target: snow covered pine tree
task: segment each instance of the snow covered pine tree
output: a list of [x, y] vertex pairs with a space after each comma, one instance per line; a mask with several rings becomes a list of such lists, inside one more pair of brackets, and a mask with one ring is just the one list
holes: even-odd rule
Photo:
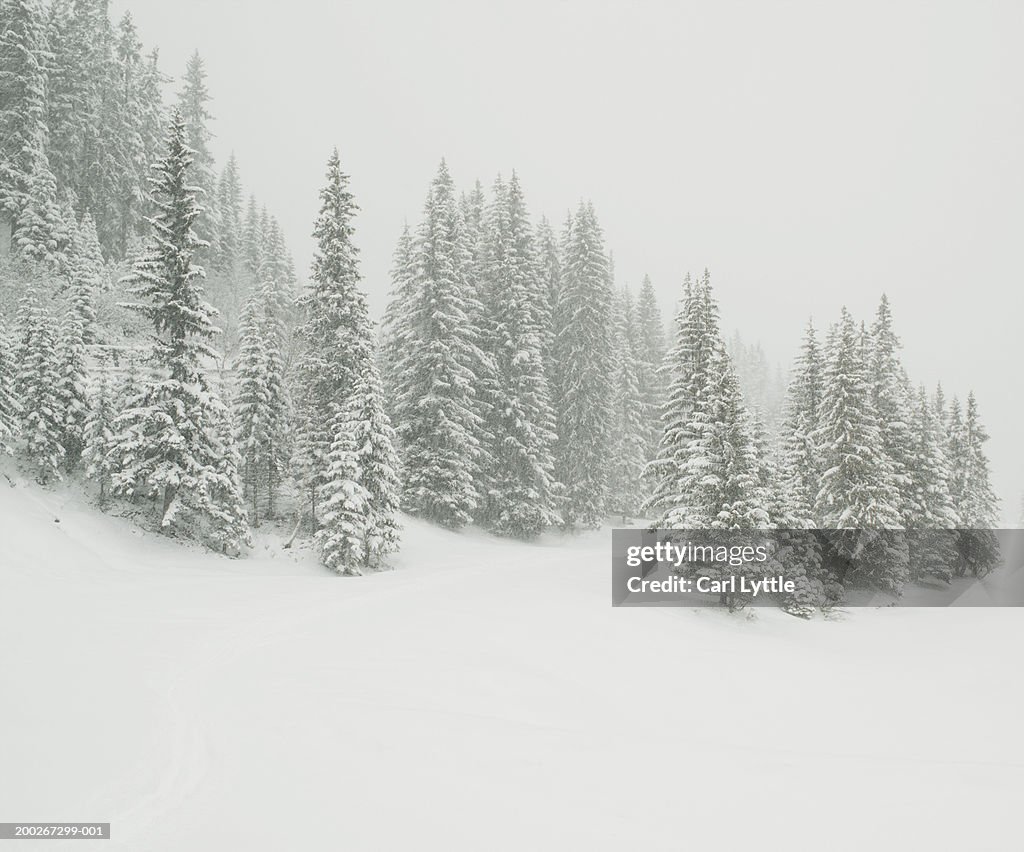
[[89, 395], [89, 407], [83, 433], [84, 447], [82, 457], [87, 478], [96, 480], [99, 485], [99, 506], [104, 509], [108, 499], [113, 466], [110, 452], [114, 445], [114, 434], [113, 427], [116, 414], [117, 399], [107, 359], [102, 358], [96, 371]]
[[[398, 547], [396, 511], [398, 499], [397, 462], [389, 419], [384, 411], [373, 352], [373, 335], [364, 293], [360, 290], [356, 247], [352, 244], [352, 220], [356, 207], [336, 149], [328, 161], [326, 186], [320, 191], [321, 208], [313, 231], [318, 245], [314, 256], [310, 287], [299, 302], [305, 318], [299, 332], [305, 345], [296, 371], [299, 382], [299, 447], [302, 485], [310, 501], [314, 530], [324, 564], [340, 573], [357, 574], [366, 568], [379, 566], [382, 556]], [[325, 507], [317, 527], [316, 512], [320, 502]]]
[[559, 519], [554, 507], [553, 450], [555, 441], [554, 418], [545, 371], [544, 345], [548, 319], [547, 287], [541, 277], [526, 207], [518, 178], [514, 171], [508, 183], [496, 182], [494, 198], [486, 216], [482, 256], [482, 345], [492, 373], [484, 391], [487, 403], [485, 414], [486, 451], [481, 466], [489, 491], [487, 495], [487, 523], [499, 534], [531, 539]]
[[872, 397], [872, 388], [866, 357], [870, 351], [845, 306], [830, 345], [815, 435], [823, 470], [815, 508], [821, 525], [838, 531], [830, 537], [834, 554], [843, 566], [836, 569], [842, 583], [871, 585], [899, 595], [908, 577], [906, 542], [884, 531], [901, 529], [900, 490], [892, 464], [885, 452]]
[[56, 345], [56, 331], [52, 317], [42, 310], [33, 294], [29, 294], [22, 299], [17, 325], [18, 337], [16, 352], [17, 372], [15, 384], [15, 394], [21, 407], [21, 432], [26, 440], [28, 457], [36, 470], [36, 479], [42, 485], [61, 478], [60, 470], [65, 460], [65, 451], [62, 441], [64, 426], [59, 393], [60, 376]]
[[479, 500], [476, 479], [480, 459], [482, 427], [479, 368], [483, 360], [477, 332], [469, 317], [479, 313], [465, 275], [470, 255], [465, 243], [463, 218], [455, 200], [454, 183], [443, 160], [425, 202], [423, 218], [409, 249], [405, 264], [396, 264], [391, 299], [385, 318], [389, 391], [403, 469], [403, 508], [412, 514], [456, 529], [471, 521]]
[[13, 441], [19, 430], [21, 407], [15, 394], [16, 371], [14, 365], [11, 343], [4, 328], [0, 326], [0, 453], [13, 454]]
[[597, 528], [603, 521], [607, 507], [608, 487], [606, 463], [609, 449], [612, 388], [611, 367], [612, 290], [602, 234], [592, 205], [581, 203], [572, 222], [563, 251], [563, 269], [555, 316], [556, 333], [553, 348], [558, 366], [558, 384], [554, 393], [557, 422], [556, 475], [564, 490], [560, 513], [566, 529]]
[[185, 124], [177, 111], [172, 118], [166, 153], [153, 167], [153, 202], [157, 213], [148, 219], [153, 231], [150, 244], [125, 280], [132, 294], [143, 300], [126, 306], [151, 320], [155, 331], [149, 359], [154, 371], [117, 421], [113, 450], [116, 466], [112, 484], [115, 492], [130, 495], [145, 491], [157, 497], [157, 513], [160, 530], [180, 529], [194, 534], [226, 552], [237, 553], [248, 540], [241, 495], [235, 478], [224, 467], [228, 447], [222, 433], [227, 414], [223, 403], [208, 381], [203, 359], [216, 360], [217, 355], [209, 343], [219, 330], [212, 323], [217, 312], [202, 298], [203, 269], [193, 263], [194, 252], [203, 245], [192, 228], [201, 211], [196, 202], [195, 189], [189, 182], [192, 154], [185, 142]]

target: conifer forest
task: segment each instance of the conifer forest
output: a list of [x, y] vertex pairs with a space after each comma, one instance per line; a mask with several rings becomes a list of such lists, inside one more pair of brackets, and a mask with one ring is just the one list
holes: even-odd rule
[[[338, 148], [326, 158], [310, 270], [297, 270], [275, 215], [246, 191], [235, 157], [217, 164], [210, 150], [212, 98], [202, 56], [195, 53], [172, 88], [155, 49], [144, 48], [129, 12], [115, 23], [102, 2], [4, 3], [0, 200], [4, 226], [0, 363], [0, 439], [43, 486], [70, 477], [88, 480], [100, 510], [132, 514], [144, 525], [242, 557], [261, 523], [292, 518], [296, 535], [311, 540], [326, 567], [349, 575], [379, 569], [401, 545], [401, 512], [456, 530], [471, 523], [498, 535], [529, 540], [547, 529], [577, 530], [647, 518], [667, 528], [985, 529], [999, 525], [978, 399], [919, 386], [901, 365], [898, 322], [883, 292], [874, 316], [855, 318], [845, 309], [807, 324], [794, 365], [773, 371], [758, 348], [724, 332], [710, 270], [687, 274], [664, 311], [649, 277], [631, 286], [616, 280], [611, 250], [593, 204], [583, 199], [559, 222], [533, 212], [516, 171], [459, 188], [443, 159], [426, 184], [421, 216], [396, 235], [389, 302], [378, 325], [370, 316], [360, 271], [357, 199]], [[821, 602], [830, 577], [809, 565], [805, 602]], [[873, 579], [898, 593], [913, 567], [896, 558], [890, 573]]]

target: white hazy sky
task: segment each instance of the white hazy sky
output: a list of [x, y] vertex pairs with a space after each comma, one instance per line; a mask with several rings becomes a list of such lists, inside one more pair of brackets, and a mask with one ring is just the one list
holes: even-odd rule
[[287, 4], [222, 0], [116, 1], [111, 14], [131, 9], [146, 47], [160, 46], [163, 71], [178, 76], [195, 48], [206, 60], [218, 160], [235, 150], [245, 182], [281, 221], [302, 272], [312, 255], [310, 232], [327, 155], [336, 144], [362, 210], [356, 225], [367, 289], [377, 313], [385, 302], [391, 253], [404, 219], [415, 220], [442, 155], [463, 187], [517, 169], [532, 209], [559, 223], [582, 196], [593, 200], [615, 258], [619, 282], [635, 284], [649, 272], [668, 310], [685, 270], [711, 269], [726, 327], [763, 343], [772, 358], [789, 361], [808, 315], [825, 325], [845, 303], [858, 317], [869, 318], [882, 291], [890, 295], [912, 378], [962, 395], [974, 387], [990, 433], [996, 483], [1007, 519], [1016, 519], [1024, 478], [1021, 321], [1024, 244], [1024, 2], [912, 2], [585, 2], [473, 2], [292, 0]]

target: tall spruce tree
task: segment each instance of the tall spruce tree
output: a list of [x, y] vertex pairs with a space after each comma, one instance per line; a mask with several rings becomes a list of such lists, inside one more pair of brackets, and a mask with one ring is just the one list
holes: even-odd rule
[[637, 301], [637, 320], [640, 336], [643, 359], [644, 363], [652, 370], [657, 370], [663, 361], [666, 351], [664, 332], [664, 321], [654, 288], [649, 275], [644, 274]]
[[998, 522], [999, 507], [989, 479], [988, 460], [985, 455], [984, 444], [989, 437], [978, 416], [978, 404], [973, 391], [968, 396], [966, 412], [962, 415], [958, 400], [953, 397], [949, 420], [949, 452], [952, 463], [950, 490], [962, 528], [957, 537], [958, 558], [955, 572], [960, 576], [969, 572], [976, 577], [982, 577], [998, 563], [998, 549], [993, 529]]
[[823, 471], [816, 501], [816, 512], [823, 526], [847, 532], [834, 534], [832, 540], [835, 552], [843, 559], [856, 560], [851, 573], [843, 575], [844, 582], [869, 584], [899, 594], [907, 578], [906, 554], [895, 537], [873, 532], [901, 528], [900, 495], [890, 461], [884, 450], [873, 401], [863, 336], [845, 306], [830, 347], [829, 359], [826, 365], [815, 440], [820, 450]]
[[477, 454], [472, 472], [476, 504], [472, 520], [484, 526], [494, 526], [496, 514], [499, 510], [497, 497], [499, 486], [496, 478], [500, 464], [496, 420], [501, 414], [496, 408], [502, 390], [494, 350], [497, 337], [496, 318], [490, 304], [493, 264], [490, 257], [496, 242], [500, 245], [508, 226], [507, 185], [499, 174], [492, 187], [492, 201], [488, 203], [480, 181], [476, 180], [472, 194], [460, 197], [459, 209], [462, 225], [458, 239], [461, 249], [458, 253], [463, 262], [462, 272], [465, 283], [464, 309], [467, 317], [467, 327], [473, 330], [477, 346], [470, 350], [467, 364], [474, 378], [473, 406], [476, 417]]
[[145, 117], [149, 109], [160, 108], [159, 99], [155, 105], [146, 103], [145, 98], [153, 94], [146, 91], [147, 69], [140, 40], [131, 14], [126, 11], [118, 24], [115, 36], [116, 78], [112, 99], [117, 106], [120, 121], [121, 153], [121, 172], [118, 177], [112, 228], [115, 256], [124, 256], [140, 222], [145, 201], [145, 179], [157, 148], [156, 140], [147, 138]]
[[636, 312], [639, 392], [643, 401], [643, 415], [645, 423], [645, 454], [648, 461], [655, 458], [661, 434], [661, 424], [659, 414], [662, 403], [663, 394], [667, 386], [661, 369], [666, 353], [664, 321], [650, 277], [645, 274], [637, 301]]
[[[411, 340], [405, 336], [409, 330], [398, 304], [393, 300], [382, 320], [380, 334], [380, 351], [378, 357], [383, 384], [386, 389], [389, 405], [388, 412], [395, 423], [395, 417], [393, 403], [401, 383], [397, 368], [403, 349], [411, 345]], [[409, 226], [405, 223], [393, 253], [390, 274], [392, 300], [396, 299], [399, 294], [408, 294], [414, 292], [415, 269], [413, 258], [413, 239]]]
[[688, 272], [683, 282], [682, 293], [674, 319], [675, 340], [663, 360], [661, 371], [667, 387], [667, 398], [659, 409], [660, 433], [657, 450], [644, 471], [644, 478], [652, 484], [644, 506], [663, 516], [680, 500], [679, 481], [680, 460], [690, 437], [687, 428], [693, 405], [690, 395], [690, 360], [688, 353], [692, 344], [691, 314], [693, 310], [694, 292], [692, 279]]
[[264, 247], [267, 236], [264, 229], [256, 199], [251, 194], [247, 203], [242, 235], [242, 261], [245, 269], [249, 275], [255, 277], [259, 272], [263, 263]]
[[[296, 367], [298, 430], [298, 460], [301, 484], [310, 508], [313, 529], [317, 526], [317, 507], [321, 491], [330, 481], [332, 463], [329, 458], [334, 452], [337, 437], [333, 432], [340, 422], [358, 376], [368, 368], [372, 353], [370, 322], [365, 298], [359, 287], [358, 250], [352, 242], [354, 214], [358, 208], [348, 188], [348, 177], [341, 169], [339, 156], [336, 149], [328, 160], [325, 187], [320, 191], [321, 208], [313, 231], [317, 244], [309, 286], [298, 302], [304, 318], [298, 332], [304, 346]], [[348, 462], [338, 464], [347, 469]]]
[[[153, 162], [158, 159], [164, 142], [165, 128], [168, 123], [167, 111], [163, 102], [163, 87], [167, 78], [159, 68], [159, 51], [153, 48], [144, 59], [142, 70], [139, 76], [136, 96], [140, 118], [139, 131], [142, 138], [143, 170], [139, 173], [147, 178], [142, 183], [141, 196], [138, 200], [139, 208], [144, 211], [149, 210], [150, 200], [147, 190], [149, 171]], [[141, 233], [145, 232], [145, 220], [142, 221]]]
[[207, 106], [211, 99], [207, 86], [205, 64], [199, 53], [195, 50], [187, 63], [177, 107], [186, 127], [185, 145], [193, 152], [192, 181], [197, 190], [198, 203], [206, 215], [196, 220], [196, 232], [201, 242], [210, 245], [199, 245], [196, 249], [201, 259], [216, 258], [219, 248], [219, 228], [216, 191], [215, 164], [210, 145], [213, 135], [209, 127], [213, 117]]
[[467, 268], [467, 280], [479, 299], [484, 297], [485, 284], [483, 279], [484, 271], [483, 266], [486, 247], [488, 209], [486, 196], [481, 181], [476, 179], [472, 192], [460, 197], [459, 206], [464, 220], [464, 242], [470, 256]]
[[290, 289], [286, 291], [265, 269], [260, 291], [264, 310], [262, 328], [264, 347], [265, 384], [267, 397], [268, 441], [264, 449], [266, 476], [267, 518], [277, 517], [277, 498], [280, 487], [289, 469], [293, 448], [291, 429], [293, 418], [292, 400], [287, 379], [285, 352], [287, 337], [285, 317], [291, 306]]
[[351, 436], [358, 483], [366, 491], [366, 499], [359, 522], [362, 541], [362, 568], [373, 570], [382, 566], [385, 556], [398, 549], [401, 529], [398, 518], [401, 489], [395, 433], [384, 407], [382, 382], [372, 360], [358, 377], [346, 410], [348, 417], [343, 429]]
[[646, 366], [638, 355], [637, 338], [637, 319], [629, 291], [624, 288], [617, 296], [613, 333], [613, 377], [609, 464], [609, 507], [626, 523], [638, 513], [644, 501], [642, 477], [648, 450], [648, 436], [652, 417], [649, 403], [643, 396], [641, 374]]
[[[771, 562], [765, 566], [766, 573], [779, 574], [792, 583], [791, 590], [782, 592], [780, 600], [783, 609], [794, 616], [810, 617], [816, 608], [841, 597], [842, 590], [828, 575], [823, 566], [821, 545], [817, 537], [809, 531], [817, 526], [810, 503], [797, 485], [799, 481], [788, 468], [787, 443], [783, 437], [779, 451], [774, 457], [770, 450], [768, 435], [761, 421], [753, 420], [754, 438], [760, 469], [760, 481], [770, 526], [776, 530], [771, 540], [772, 552]], [[795, 376], [790, 389], [797, 399]], [[813, 327], [808, 326], [809, 337], [813, 338]]]
[[289, 437], [291, 416], [290, 396], [286, 385], [281, 348], [285, 331], [279, 313], [281, 306], [275, 299], [276, 287], [269, 280], [250, 295], [243, 313], [240, 350], [235, 365], [237, 379], [234, 406], [235, 437], [242, 460], [242, 479], [253, 525], [258, 527], [260, 517], [276, 517], [278, 491], [288, 466], [291, 444]]
[[849, 313], [844, 307], [835, 343], [825, 370], [822, 398], [819, 404], [817, 438], [821, 451], [824, 470], [816, 503], [825, 526], [840, 528], [896, 528], [900, 526], [899, 497], [891, 464], [882, 449], [881, 437], [859, 334]]
[[481, 340], [489, 365], [489, 380], [486, 384], [487, 420], [484, 431], [487, 451], [480, 471], [488, 487], [486, 521], [499, 534], [530, 538], [557, 520], [553, 476], [554, 418], [544, 366], [544, 338], [547, 321], [546, 294], [538, 272], [532, 231], [518, 179], [514, 171], [508, 184], [497, 183], [493, 200], [487, 214], [482, 264], [484, 311]]
[[258, 528], [260, 519], [260, 497], [267, 480], [266, 469], [268, 450], [271, 443], [271, 418], [264, 331], [264, 304], [260, 293], [254, 293], [247, 302], [242, 320], [240, 352], [235, 364], [237, 386], [234, 404], [235, 438], [242, 460], [242, 481], [248, 503], [250, 523]]
[[951, 463], [949, 486], [955, 509], [962, 522], [966, 522], [965, 514], [961, 508], [965, 495], [966, 483], [964, 479], [965, 469], [965, 445], [964, 426], [962, 410], [958, 397], [954, 395], [951, 400], [946, 425], [946, 445], [947, 455]]
[[52, 59], [49, 70], [48, 122], [50, 131], [53, 170], [60, 185], [68, 190], [80, 210], [91, 210], [98, 216], [101, 230], [105, 230], [107, 215], [114, 203], [116, 179], [121, 165], [117, 158], [123, 138], [117, 123], [113, 93], [116, 77], [113, 34], [108, 15], [107, 3], [102, 0], [58, 0], [51, 9], [48, 32]]
[[266, 234], [266, 248], [262, 262], [267, 267], [261, 275], [263, 281], [271, 280], [277, 289], [283, 317], [292, 303], [297, 280], [292, 259], [284, 239], [283, 233], [276, 217], [270, 216], [267, 223]]
[[388, 360], [388, 385], [393, 395], [392, 408], [404, 474], [403, 507], [411, 513], [456, 529], [469, 522], [479, 502], [475, 480], [481, 450], [480, 435], [483, 427], [478, 396], [480, 380], [476, 372], [483, 359], [477, 332], [469, 318], [479, 314], [465, 274], [469, 256], [465, 244], [464, 225], [447, 165], [442, 161], [425, 203], [423, 217], [412, 244], [410, 262], [393, 282], [392, 295], [386, 318], [390, 354]]
[[199, 505], [203, 515], [210, 520], [209, 542], [212, 548], [235, 556], [243, 543], [251, 545], [251, 540], [240, 479], [241, 459], [234, 441], [230, 410], [221, 402], [222, 396], [220, 392], [213, 397], [210, 413], [212, 445], [212, 463], [205, 466], [201, 473], [199, 493]]
[[679, 501], [669, 510], [660, 526], [685, 529], [761, 529], [769, 526], [768, 497], [762, 485], [760, 465], [751, 422], [742, 400], [737, 379], [723, 345], [711, 352], [706, 368], [705, 384], [696, 396], [696, 403], [689, 420], [688, 431], [691, 439], [677, 460], [679, 467]]
[[86, 90], [90, 83], [84, 66], [86, 55], [89, 51], [87, 19], [88, 4], [81, 4], [77, 9], [74, 0], [52, 0], [46, 25], [47, 64], [46, 71], [46, 117], [48, 140], [53, 149], [51, 165], [56, 177], [70, 186], [79, 180], [85, 139], [96, 119], [95, 110]]
[[77, 311], [72, 307], [65, 314], [61, 322], [57, 342], [56, 362], [57, 366], [57, 384], [55, 388], [61, 424], [61, 443], [64, 449], [64, 462], [68, 471], [74, 470], [80, 460], [84, 444], [84, 431], [88, 410], [84, 333], [81, 319]]
[[322, 526], [316, 536], [324, 564], [339, 573], [358, 574], [381, 567], [385, 555], [398, 549], [400, 528], [397, 518], [400, 491], [393, 429], [383, 408], [381, 381], [372, 360], [356, 378], [352, 392], [332, 424], [333, 443], [328, 457], [329, 473], [323, 490], [325, 509]]
[[21, 406], [15, 393], [16, 373], [12, 344], [4, 328], [0, 325], [0, 453], [13, 454], [13, 441], [18, 433], [21, 414]]
[[547, 381], [553, 395], [558, 384], [558, 372], [554, 351], [555, 329], [555, 309], [561, 284], [561, 259], [559, 242], [551, 225], [545, 216], [541, 218], [536, 231], [535, 240], [539, 273], [544, 293], [544, 301], [546, 312], [543, 346]]
[[963, 489], [960, 499], [959, 511], [966, 527], [976, 529], [992, 529], [998, 525], [999, 505], [991, 485], [989, 465], [984, 446], [990, 437], [980, 420], [976, 398], [972, 390], [968, 395], [962, 433], [963, 453], [961, 457], [960, 479]]
[[780, 487], [789, 503], [791, 515], [809, 522], [813, 517], [820, 485], [821, 467], [816, 439], [818, 411], [822, 393], [822, 371], [821, 356], [813, 323], [808, 321], [800, 354], [796, 362], [787, 392], [780, 433]]
[[68, 267], [70, 298], [71, 304], [81, 324], [83, 343], [90, 344], [96, 342], [96, 317], [95, 298], [101, 284], [103, 271], [103, 259], [93, 220], [87, 211], [75, 230], [68, 259]]
[[[361, 573], [364, 568], [377, 566], [384, 555], [397, 547], [395, 460], [390, 423], [382, 407], [380, 382], [374, 366], [372, 334], [365, 297], [359, 287], [357, 250], [352, 241], [355, 204], [336, 149], [328, 161], [326, 185], [321, 192], [321, 209], [313, 232], [317, 242], [309, 290], [299, 299], [304, 321], [299, 333], [305, 345], [296, 372], [300, 390], [299, 450], [303, 488], [309, 496], [315, 536], [325, 565], [342, 573]], [[270, 309], [283, 303], [277, 281], [288, 274], [288, 265], [277, 266], [265, 261], [263, 299]], [[282, 374], [279, 355], [277, 369], [269, 358], [267, 375]], [[268, 399], [273, 409], [275, 392], [272, 377], [268, 385]], [[265, 326], [265, 336], [280, 338], [281, 330]], [[270, 233], [280, 233], [272, 219], [267, 226]], [[323, 510], [317, 527], [317, 506], [322, 503]], [[281, 251], [271, 251], [269, 258], [280, 257]]]
[[[743, 404], [738, 381], [724, 346], [720, 340], [706, 363], [705, 379], [689, 418], [687, 429], [689, 439], [674, 461], [678, 463], [676, 500], [657, 525], [671, 528], [717, 530], [760, 530], [771, 526], [771, 493], [762, 480], [767, 472], [759, 459], [754, 426]], [[679, 571], [685, 576], [702, 575], [725, 580], [734, 569], [701, 562], [680, 565]], [[732, 609], [744, 596], [736, 592], [726, 592], [719, 597]], [[714, 533], [705, 533], [711, 542], [715, 541]], [[735, 541], [733, 532], [726, 541]]]
[[872, 397], [881, 439], [881, 446], [888, 458], [892, 469], [892, 481], [899, 493], [899, 508], [904, 526], [910, 517], [913, 486], [910, 471], [913, 461], [908, 450], [912, 442], [909, 411], [912, 407], [902, 366], [898, 354], [900, 343], [893, 327], [893, 319], [888, 299], [883, 293], [871, 329], [869, 363]]
[[207, 377], [204, 360], [218, 358], [210, 343], [219, 330], [213, 325], [216, 312], [203, 298], [203, 269], [194, 262], [195, 252], [203, 245], [193, 227], [201, 212], [190, 179], [193, 154], [186, 144], [186, 126], [180, 112], [174, 111], [165, 155], [153, 166], [152, 186], [155, 215], [148, 219], [153, 231], [150, 244], [125, 280], [139, 301], [128, 306], [152, 322], [154, 331], [150, 360], [154, 373], [117, 421], [115, 491], [130, 495], [148, 491], [156, 496], [160, 529], [186, 528], [225, 552], [236, 553], [248, 537], [237, 516], [242, 499], [227, 454], [234, 452], [225, 424], [229, 422], [226, 409]]
[[[11, 0], [4, 3], [0, 15], [0, 215], [15, 229], [21, 226], [23, 213], [33, 192], [38, 193], [45, 186], [46, 191], [55, 191], [46, 152], [47, 131], [46, 122], [46, 28], [43, 6], [38, 0]], [[51, 196], [48, 201], [53, 204], [56, 199]]]
[[105, 507], [109, 496], [111, 478], [114, 468], [111, 452], [115, 444], [114, 422], [117, 415], [117, 396], [108, 361], [102, 356], [95, 372], [88, 398], [89, 406], [83, 437], [84, 447], [82, 457], [87, 478], [95, 480], [99, 487], [99, 503], [101, 508]]
[[315, 535], [324, 565], [340, 574], [359, 575], [365, 556], [365, 524], [370, 495], [360, 483], [354, 436], [351, 431], [347, 410], [341, 410], [331, 422], [328, 430], [333, 439], [325, 460], [327, 467], [322, 488], [324, 507], [322, 522]]
[[933, 403], [934, 416], [938, 425], [945, 429], [947, 425], [948, 412], [945, 395], [941, 382], [936, 385]]
[[241, 260], [243, 235], [242, 208], [242, 186], [236, 157], [233, 151], [219, 177], [217, 189], [217, 205], [220, 230], [217, 255], [215, 259], [216, 268], [223, 272], [231, 272]]
[[481, 182], [476, 180], [471, 194], [462, 196], [459, 205], [462, 226], [459, 237], [465, 284], [465, 309], [468, 327], [474, 330], [477, 346], [468, 350], [468, 365], [474, 377], [474, 409], [476, 414], [478, 453], [473, 470], [476, 505], [473, 515], [475, 521], [485, 526], [494, 526], [500, 507], [496, 498], [500, 486], [495, 478], [500, 464], [496, 420], [502, 414], [496, 408], [502, 395], [502, 384], [493, 344], [499, 335], [495, 311], [490, 304], [495, 266], [492, 257], [495, 244], [501, 242], [509, 226], [508, 186], [499, 174], [492, 188], [493, 201], [488, 204]]
[[65, 459], [65, 450], [62, 443], [63, 427], [63, 414], [58, 390], [60, 379], [56, 345], [56, 330], [52, 317], [42, 310], [34, 295], [30, 293], [22, 299], [17, 322], [18, 341], [15, 355], [18, 368], [15, 383], [15, 392], [21, 407], [21, 419], [20, 430], [26, 441], [27, 456], [35, 471], [37, 481], [44, 485], [61, 477], [60, 471]]
[[129, 156], [125, 149], [125, 139], [134, 133], [134, 127], [129, 126], [115, 93], [119, 74], [115, 52], [115, 33], [110, 21], [108, 0], [76, 0], [81, 9], [81, 27], [87, 47], [82, 54], [86, 96], [89, 107], [88, 131], [83, 140], [81, 172], [74, 190], [77, 201], [76, 209], [93, 212], [100, 242], [108, 252], [113, 252], [120, 236], [117, 218], [120, 211], [120, 194], [125, 191], [124, 177], [130, 170]]
[[221, 310], [221, 324], [224, 334], [222, 346], [226, 351], [236, 351], [241, 332], [240, 322], [247, 298], [256, 287], [258, 276], [248, 276], [243, 261], [242, 187], [236, 159], [232, 152], [216, 183], [216, 198], [209, 202], [215, 207], [217, 216], [217, 237], [210, 250], [209, 266], [212, 271], [206, 280], [211, 299]]
[[666, 356], [662, 371], [668, 383], [667, 398], [661, 409], [662, 430], [656, 455], [645, 470], [645, 476], [653, 485], [646, 506], [662, 516], [688, 500], [680, 478], [693, 435], [691, 422], [709, 380], [710, 363], [716, 352], [724, 346], [719, 329], [718, 308], [712, 292], [708, 270], [696, 285], [688, 273], [683, 283], [683, 293], [675, 319], [676, 331], [675, 344]]
[[570, 529], [600, 526], [606, 512], [608, 488], [606, 463], [610, 440], [612, 291], [602, 233], [592, 205], [581, 203], [573, 220], [563, 252], [563, 274], [555, 313], [556, 335], [553, 349], [559, 368], [558, 385], [555, 393], [558, 437], [555, 474], [564, 489], [560, 513], [565, 527]]
[[925, 389], [921, 386], [911, 426], [911, 442], [908, 455], [912, 462], [907, 472], [910, 480], [910, 502], [907, 525], [910, 531], [910, 575], [914, 580], [930, 575], [946, 581], [950, 580], [957, 563], [956, 537], [952, 532], [960, 522], [949, 488], [950, 466], [945, 454], [943, 433]]

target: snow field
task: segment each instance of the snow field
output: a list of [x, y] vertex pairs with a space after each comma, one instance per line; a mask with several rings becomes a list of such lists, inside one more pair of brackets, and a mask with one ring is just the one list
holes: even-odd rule
[[[832, 621], [801, 621], [772, 610], [731, 616], [718, 611], [610, 607], [607, 532], [520, 545], [472, 531], [454, 534], [408, 519], [397, 570], [361, 578], [332, 577], [307, 551], [284, 551], [266, 526], [250, 559], [233, 561], [144, 532], [121, 519], [101, 516], [71, 488], [43, 491], [12, 476], [15, 488], [0, 479], [0, 756], [0, 820], [111, 821], [110, 850], [641, 849], [1008, 849], [1015, 843], [1017, 807], [1024, 787], [1024, 738], [1019, 736], [1021, 615], [1016, 609], [857, 610]], [[35, 841], [31, 849], [64, 848], [57, 842]]]

